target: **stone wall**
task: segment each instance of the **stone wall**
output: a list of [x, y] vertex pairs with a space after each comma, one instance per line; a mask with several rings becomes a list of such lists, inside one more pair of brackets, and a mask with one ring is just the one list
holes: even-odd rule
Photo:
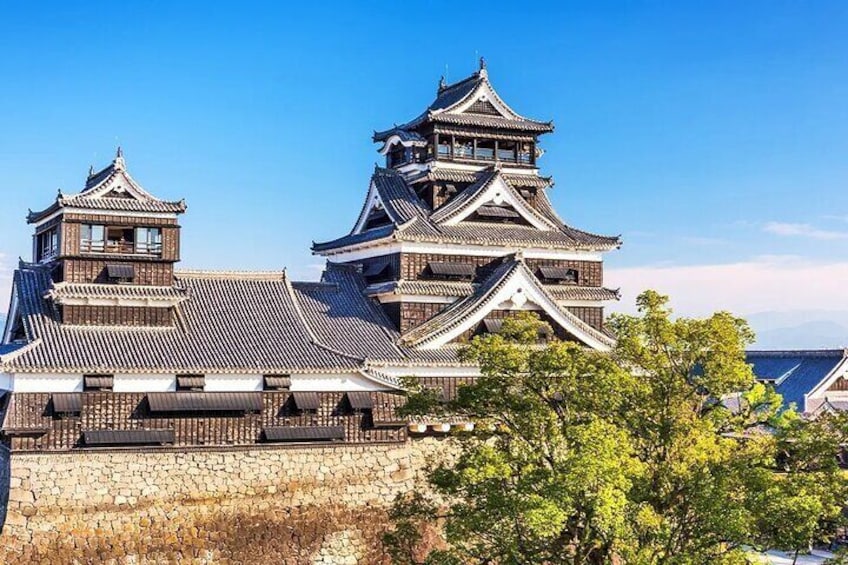
[[451, 452], [449, 440], [426, 438], [401, 444], [179, 451], [123, 451], [8, 455], [10, 471], [8, 513], [0, 538], [0, 563], [246, 563], [306, 564], [387, 563], [379, 538], [387, 525], [386, 510], [397, 494], [408, 490], [422, 478], [422, 469]]

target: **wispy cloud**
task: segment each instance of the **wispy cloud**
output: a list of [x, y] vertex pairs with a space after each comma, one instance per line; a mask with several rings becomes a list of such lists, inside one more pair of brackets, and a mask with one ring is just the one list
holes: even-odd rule
[[636, 295], [646, 289], [655, 289], [671, 297], [673, 307], [678, 314], [702, 316], [718, 310], [727, 310], [740, 314], [774, 310], [780, 311], [803, 309], [848, 310], [848, 294], [844, 290], [844, 281], [848, 279], [848, 261], [817, 262], [794, 256], [763, 256], [740, 262], [691, 266], [669, 265], [655, 265], [608, 270], [605, 277], [607, 286], [622, 287], [622, 300], [610, 309], [633, 312]]
[[821, 240], [833, 240], [848, 239], [848, 232], [844, 231], [828, 230], [817, 228], [809, 224], [803, 223], [768, 222], [763, 227], [763, 231], [781, 236], [798, 237]]

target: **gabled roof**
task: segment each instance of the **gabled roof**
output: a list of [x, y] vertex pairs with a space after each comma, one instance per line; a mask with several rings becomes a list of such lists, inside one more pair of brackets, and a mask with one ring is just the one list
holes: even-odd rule
[[299, 313], [285, 273], [240, 273], [186, 272], [178, 274], [176, 283], [190, 294], [190, 298], [177, 306], [178, 323], [171, 327], [137, 327], [71, 326], [60, 323], [56, 305], [45, 296], [51, 288], [49, 270], [38, 266], [26, 265], [16, 271], [13, 283], [31, 346], [4, 359], [4, 368], [11, 372], [52, 372], [103, 373], [139, 372], [158, 373], [294, 373], [351, 371], [363, 366], [361, 360], [332, 351], [314, 341]]
[[453, 303], [440, 313], [404, 334], [401, 338], [405, 344], [421, 349], [436, 348], [453, 340], [480, 322], [491, 312], [507, 304], [510, 309], [524, 309], [528, 303], [536, 305], [573, 337], [587, 346], [599, 350], [609, 350], [614, 344], [614, 340], [608, 335], [596, 329], [565, 309], [558, 306], [555, 300], [519, 256], [505, 261], [469, 296]]
[[[611, 250], [621, 245], [620, 237], [597, 235], [568, 226], [555, 214], [543, 190], [536, 195], [537, 207], [528, 212], [556, 229], [543, 230], [532, 226], [471, 222], [465, 221], [451, 225], [441, 224], [436, 221], [447, 215], [444, 206], [434, 213], [418, 196], [401, 174], [394, 170], [377, 168], [373, 176], [369, 192], [352, 233], [334, 240], [313, 244], [312, 252], [321, 253], [342, 248], [383, 241], [400, 241], [524, 247], [539, 247], [549, 249], [562, 249]], [[369, 212], [376, 201], [380, 202], [392, 223], [368, 230], [361, 229]], [[488, 185], [474, 185], [455, 197], [456, 205], [448, 203], [448, 211], [461, 207], [467, 202], [473, 202]], [[520, 198], [502, 173], [496, 171], [494, 175], [504, 183], [513, 197]], [[487, 176], [478, 177], [483, 182], [495, 182], [491, 171]]]
[[759, 380], [775, 381], [775, 390], [781, 394], [786, 405], [794, 403], [799, 411], [803, 412], [807, 411], [806, 396], [818, 388], [846, 363], [846, 350], [837, 349], [833, 350], [762, 351], [747, 351], [746, 356], [747, 362], [751, 364], [755, 377]]
[[114, 285], [62, 285], [59, 292], [81, 292], [90, 296], [92, 286], [103, 286], [95, 291], [108, 297], [115, 293], [131, 296], [153, 294], [181, 298], [175, 309], [177, 323], [170, 327], [71, 326], [61, 323], [48, 268], [24, 263], [15, 273], [12, 290], [26, 335], [26, 342], [0, 345], [0, 371], [19, 372], [97, 373], [236, 374], [358, 373], [386, 387], [399, 388], [398, 380], [371, 368], [375, 365], [455, 366], [461, 363], [455, 349], [419, 352], [398, 343], [400, 335], [379, 307], [365, 293], [365, 283], [359, 268], [329, 263], [321, 283], [291, 282], [284, 272], [235, 272], [189, 271], [176, 272], [174, 290]]
[[431, 221], [441, 225], [455, 225], [464, 219], [485, 204], [493, 203], [498, 205], [503, 204], [509, 205], [528, 222], [538, 229], [545, 230], [557, 228], [555, 224], [535, 209], [507, 182], [499, 170], [492, 170], [474, 184], [468, 187], [448, 202], [436, 210], [430, 217]]
[[36, 212], [30, 211], [27, 217], [28, 223], [35, 223], [49, 216], [60, 209], [69, 207], [96, 210], [179, 214], [185, 212], [187, 207], [184, 200], [173, 202], [160, 200], [142, 188], [128, 173], [122, 153], [119, 147], [117, 156], [110, 165], [98, 172], [89, 174], [84, 189], [79, 193], [66, 195], [60, 193], [54, 203], [46, 209]]
[[[450, 85], [440, 84], [436, 98], [421, 115], [406, 123], [381, 132], [375, 132], [373, 138], [375, 142], [383, 142], [400, 131], [412, 132], [424, 123], [440, 123], [457, 125], [529, 132], [536, 134], [553, 131], [553, 122], [543, 122], [523, 117], [507, 105], [495, 91], [488, 78], [487, 70], [481, 66], [480, 70], [458, 82]], [[472, 105], [477, 102], [487, 103], [492, 109], [482, 114]]]

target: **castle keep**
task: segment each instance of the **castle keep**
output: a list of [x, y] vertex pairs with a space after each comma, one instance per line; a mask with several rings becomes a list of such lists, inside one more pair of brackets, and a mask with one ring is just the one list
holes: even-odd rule
[[[395, 413], [404, 400], [401, 377], [413, 376], [451, 396], [461, 382], [474, 378], [478, 369], [459, 360], [458, 349], [476, 334], [497, 331], [504, 317], [531, 310], [550, 323], [556, 336], [604, 351], [615, 343], [604, 327], [603, 304], [619, 295], [603, 285], [603, 254], [620, 246], [620, 238], [593, 234], [567, 225], [550, 204], [551, 179], [539, 174], [540, 137], [553, 131], [553, 124], [522, 117], [499, 97], [482, 62], [479, 70], [459, 83], [439, 84], [435, 100], [415, 119], [373, 135], [386, 164], [373, 172], [361, 210], [349, 234], [313, 245], [313, 252], [328, 260], [320, 282], [295, 282], [284, 272], [175, 271], [180, 258], [180, 216], [188, 210], [184, 201], [163, 200], [144, 189], [130, 174], [121, 151], [104, 170], [90, 172], [78, 194], [61, 194], [46, 208], [26, 216], [33, 229], [32, 259], [15, 270], [8, 321], [0, 345], [0, 424], [11, 492], [6, 532], [22, 547], [55, 532], [49, 543], [63, 544], [47, 509], [65, 504], [106, 519], [149, 501], [150, 507], [174, 504], [175, 512], [204, 496], [202, 489], [188, 490], [194, 479], [166, 487], [134, 471], [121, 473], [128, 495], [111, 493], [110, 469], [152, 465], [182, 477], [181, 457], [237, 467], [228, 477], [239, 490], [209, 486], [208, 495], [230, 511], [237, 498], [292, 490], [268, 503], [291, 518], [291, 509], [321, 502], [384, 504], [409, 485], [422, 461], [419, 450], [438, 451], [439, 438], [467, 424], [453, 421], [404, 420]], [[89, 469], [75, 479], [84, 494], [72, 499], [47, 476]], [[263, 477], [238, 469], [244, 459], [283, 474]], [[191, 475], [220, 477], [221, 468], [195, 464]], [[362, 467], [359, 478], [332, 486], [323, 482]], [[305, 502], [293, 492], [315, 492]]]

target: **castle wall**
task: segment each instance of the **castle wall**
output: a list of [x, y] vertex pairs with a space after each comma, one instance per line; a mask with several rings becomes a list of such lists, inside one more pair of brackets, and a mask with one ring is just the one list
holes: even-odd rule
[[113, 451], [78, 453], [0, 454], [0, 480], [10, 484], [8, 513], [0, 538], [0, 563], [33, 563], [48, 560], [52, 564], [79, 562], [156, 563], [334, 563], [388, 563], [378, 539], [387, 526], [386, 510], [398, 494], [414, 487], [434, 453], [443, 459], [450, 450], [450, 440], [430, 438], [393, 444], [314, 447], [175, 451]]

